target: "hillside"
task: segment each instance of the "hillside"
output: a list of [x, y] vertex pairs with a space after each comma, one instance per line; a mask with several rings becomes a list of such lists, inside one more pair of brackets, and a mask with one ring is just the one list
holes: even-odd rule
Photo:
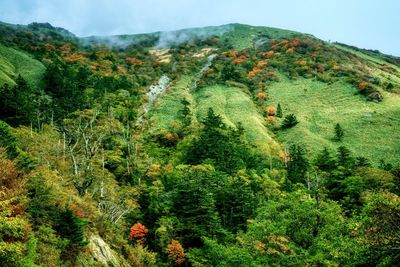
[[43, 22], [17, 26], [0, 22], [0, 266], [7, 266], [347, 266], [394, 266], [399, 262], [400, 148], [400, 58], [339, 43], [328, 43], [308, 34], [268, 27], [234, 24], [162, 32], [78, 38], [67, 30]]
[[29, 55], [23, 52], [10, 48], [0, 45], [0, 85], [7, 83], [14, 85], [16, 79], [20, 74], [29, 83], [33, 86], [38, 86], [45, 70], [44, 66], [41, 62], [36, 60]]

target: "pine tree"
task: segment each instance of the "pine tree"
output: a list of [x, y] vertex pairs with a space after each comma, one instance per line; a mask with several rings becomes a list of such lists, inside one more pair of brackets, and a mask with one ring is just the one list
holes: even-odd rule
[[351, 170], [355, 163], [355, 161], [351, 154], [350, 150], [343, 146], [340, 146], [337, 151], [337, 162], [338, 166], [341, 166], [347, 169], [347, 170]]
[[342, 141], [343, 135], [344, 137], [344, 132], [342, 128], [339, 123], [337, 123], [334, 128], [335, 134], [334, 140], [337, 141]]
[[287, 175], [289, 180], [294, 183], [304, 182], [309, 165], [309, 163], [306, 157], [305, 156], [306, 152], [303, 146], [294, 144], [289, 148], [289, 151], [290, 159], [287, 165]]
[[183, 122], [184, 126], [188, 126], [191, 124], [192, 118], [192, 114], [190, 108], [190, 103], [186, 98], [182, 100], [181, 101], [182, 106], [183, 104], [183, 108], [179, 111]]
[[294, 126], [298, 123], [296, 116], [294, 114], [290, 114], [286, 116], [285, 115], [284, 121], [282, 123], [282, 128], [285, 129], [290, 128]]
[[320, 170], [328, 172], [333, 170], [335, 167], [335, 161], [330, 153], [330, 152], [325, 146], [322, 151], [317, 156], [315, 162], [315, 164]]
[[282, 118], [283, 114], [282, 109], [280, 103], [278, 103], [276, 114], [277, 117]]

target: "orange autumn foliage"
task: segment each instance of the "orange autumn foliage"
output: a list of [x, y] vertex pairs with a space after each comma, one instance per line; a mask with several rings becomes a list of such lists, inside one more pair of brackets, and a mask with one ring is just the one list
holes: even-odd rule
[[286, 53], [293, 53], [294, 52], [294, 48], [292, 47], [288, 49], [287, 48]]
[[272, 58], [274, 56], [275, 52], [273, 51], [269, 51], [267, 54], [267, 58]]
[[172, 240], [170, 244], [167, 245], [167, 247], [166, 251], [170, 259], [177, 265], [181, 265], [185, 260], [185, 255], [184, 250], [181, 244], [176, 240]]
[[144, 63], [144, 62], [140, 60], [135, 58], [127, 57], [126, 60], [127, 63], [137, 65], [143, 65]]
[[64, 57], [64, 61], [67, 62], [81, 62], [86, 60], [87, 58], [83, 55], [79, 53], [74, 53], [66, 57]]
[[293, 39], [290, 41], [290, 45], [293, 47], [295, 47], [299, 45], [299, 41], [297, 39]]
[[262, 68], [267, 65], [267, 61], [263, 60], [261, 61], [259, 61], [257, 65], [258, 68]]
[[279, 45], [288, 45], [289, 43], [289, 41], [288, 40], [284, 40], [280, 42]]
[[238, 53], [238, 51], [237, 50], [234, 50], [226, 52], [226, 55], [230, 57], [237, 57]]
[[367, 82], [361, 82], [360, 81], [359, 86], [360, 91], [365, 90], [365, 88], [369, 86], [369, 83]]
[[267, 119], [268, 122], [274, 122], [275, 118], [274, 116], [268, 115], [266, 119]]
[[301, 66], [305, 66], [306, 64], [306, 62], [304, 61], [298, 61], [297, 64]]
[[244, 56], [240, 56], [242, 57], [237, 58], [232, 61], [232, 63], [237, 64], [239, 64], [245, 61], [246, 58]]
[[159, 164], [151, 164], [148, 168], [147, 173], [146, 171], [147, 176], [152, 177], [156, 177], [160, 175], [161, 173], [161, 165]]
[[270, 116], [274, 116], [276, 112], [276, 108], [273, 106], [268, 106], [266, 109], [267, 114]]
[[54, 45], [49, 43], [46, 43], [45, 45], [45, 49], [48, 51], [55, 51], [56, 49]]
[[127, 72], [127, 70], [122, 66], [118, 66], [117, 68], [119, 73], [122, 74], [126, 74]]
[[265, 100], [267, 97], [266, 93], [262, 92], [259, 92], [257, 95], [257, 99], [260, 100]]
[[249, 73], [248, 71], [247, 77], [251, 78], [255, 77], [256, 73], [257, 72], [251, 71]]
[[146, 239], [146, 235], [148, 232], [149, 231], [147, 227], [146, 227], [140, 223], [137, 223], [131, 227], [130, 230], [129, 238], [136, 241], [138, 243], [143, 243]]
[[70, 43], [67, 43], [63, 45], [60, 48], [61, 52], [63, 55], [68, 54], [71, 52], [72, 46]]

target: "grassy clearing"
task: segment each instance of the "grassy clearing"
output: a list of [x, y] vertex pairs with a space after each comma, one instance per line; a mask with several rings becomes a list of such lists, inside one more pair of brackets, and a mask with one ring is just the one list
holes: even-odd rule
[[[286, 143], [304, 143], [312, 153], [319, 151], [325, 146], [333, 150], [341, 145], [345, 145], [357, 155], [366, 157], [376, 164], [381, 158], [394, 163], [400, 163], [400, 120], [400, 96], [383, 92], [384, 101], [380, 104], [365, 101], [361, 96], [355, 94], [355, 89], [343, 82], [338, 82], [331, 85], [308, 79], [299, 79], [293, 82], [281, 77], [281, 81], [272, 85], [269, 90], [270, 102], [276, 105], [281, 102], [284, 114], [294, 113], [300, 122], [293, 129], [278, 132], [278, 139]], [[333, 128], [336, 123], [340, 123], [345, 131], [343, 142], [332, 142], [334, 134]]]
[[0, 85], [6, 83], [15, 84], [15, 80], [19, 74], [32, 86], [37, 86], [40, 82], [42, 76], [45, 70], [45, 68], [43, 64], [29, 56], [29, 55], [17, 50], [0, 45]]
[[252, 47], [258, 36], [263, 35], [267, 35], [270, 39], [283, 38], [290, 38], [298, 34], [298, 33], [292, 31], [274, 28], [253, 26], [240, 24], [233, 24], [234, 30], [228, 32], [223, 35], [223, 39], [227, 40], [231, 44], [232, 44], [234, 49], [240, 50]]
[[172, 86], [168, 89], [166, 93], [158, 99], [153, 109], [149, 113], [149, 117], [154, 129], [156, 130], [167, 129], [169, 128], [171, 122], [179, 119], [178, 116], [179, 111], [183, 108], [181, 101], [186, 98], [189, 101], [193, 103], [193, 98], [189, 90], [193, 77], [191, 76], [183, 76]]
[[340, 44], [335, 44], [334, 46], [339, 49], [349, 52], [361, 58], [379, 65], [383, 65], [385, 64], [395, 69], [400, 72], [400, 67], [399, 67], [384, 60], [378, 57], [374, 57], [361, 52], [362, 51], [357, 51], [353, 49], [344, 46], [338, 45]]
[[231, 127], [236, 127], [240, 122], [245, 130], [247, 139], [253, 144], [259, 147], [264, 152], [269, 153], [271, 146], [275, 152], [280, 152], [280, 146], [275, 142], [267, 128], [264, 125], [264, 118], [259, 114], [257, 109], [250, 97], [239, 88], [230, 87], [219, 85], [211, 86], [200, 89], [192, 94], [189, 90], [192, 80], [192, 76], [183, 76], [175, 85], [171, 86], [165, 94], [157, 102], [155, 107], [149, 112], [149, 116], [153, 131], [168, 130], [173, 121], [179, 120], [178, 113], [183, 107], [180, 101], [185, 98], [191, 102], [193, 111], [196, 118], [200, 121], [211, 106], [217, 114], [221, 115], [225, 123]]
[[264, 118], [259, 114], [257, 109], [250, 97], [239, 88], [216, 85], [203, 88], [193, 94], [197, 103], [196, 114], [199, 119], [203, 118], [210, 107], [213, 108], [216, 113], [222, 116], [226, 124], [232, 127], [236, 127], [240, 122], [243, 126], [248, 140], [262, 151], [269, 153], [269, 149], [271, 148], [277, 152], [280, 150], [280, 146], [275, 142], [270, 133], [264, 125]]

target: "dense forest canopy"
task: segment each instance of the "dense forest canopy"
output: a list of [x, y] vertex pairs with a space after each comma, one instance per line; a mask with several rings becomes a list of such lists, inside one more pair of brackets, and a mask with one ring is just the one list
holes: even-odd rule
[[400, 69], [399, 58], [338, 43], [327, 43], [309, 35], [279, 29], [235, 24], [165, 33], [79, 38], [66, 30], [46, 23], [33, 23], [26, 26], [0, 23], [0, 266], [396, 266], [400, 261]]

